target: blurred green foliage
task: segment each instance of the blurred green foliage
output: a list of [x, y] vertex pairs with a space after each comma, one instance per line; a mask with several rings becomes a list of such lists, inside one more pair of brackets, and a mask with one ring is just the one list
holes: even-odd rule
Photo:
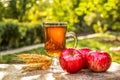
[[10, 20], [5, 22], [0, 22], [2, 25], [0, 25], [0, 50], [12, 49], [14, 48], [23, 47], [23, 46], [35, 44], [40, 43], [44, 41], [43, 34], [43, 29], [41, 25], [36, 23], [20, 23], [15, 21], [14, 23], [12, 19], [12, 21]]
[[[55, 22], [59, 21], [60, 22], [64, 22], [62, 21], [68, 22], [68, 31], [74, 30], [77, 34], [90, 33], [97, 33], [104, 32], [108, 30], [115, 31], [120, 31], [120, 0], [0, 0], [0, 46], [2, 50], [15, 47], [20, 47], [24, 45], [27, 45], [39, 42], [44, 42], [40, 40], [43, 39], [42, 26], [42, 22], [47, 22], [45, 21], [51, 22]], [[4, 47], [7, 46], [7, 48]], [[36, 23], [38, 24], [33, 24]]]
[[79, 33], [80, 32], [103, 32], [107, 30], [112, 30], [113, 28], [111, 27], [117, 26], [116, 31], [118, 27], [119, 29], [119, 25], [116, 25], [116, 23], [120, 24], [120, 0], [1, 0], [0, 3], [0, 20], [9, 19], [9, 18], [16, 19], [21, 22], [37, 22], [41, 23], [45, 21], [65, 21], [69, 23], [68, 27], [69, 29], [67, 30], [73, 30]]

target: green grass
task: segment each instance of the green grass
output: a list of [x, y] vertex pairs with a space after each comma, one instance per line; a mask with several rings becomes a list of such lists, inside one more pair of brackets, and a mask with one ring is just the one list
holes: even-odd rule
[[23, 52], [19, 53], [11, 54], [0, 56], [0, 63], [24, 63], [20, 61], [17, 57], [17, 55], [21, 54], [25, 54], [23, 53], [28, 54], [35, 54], [33, 53], [38, 54], [47, 55], [43, 47], [39, 47], [39, 48], [28, 51]]
[[[110, 32], [103, 34], [100, 35], [100, 36], [88, 39], [79, 40], [78, 43], [77, 49], [78, 47], [78, 49], [84, 47], [88, 47], [92, 49], [93, 50], [99, 50], [106, 51], [111, 55], [112, 59], [112, 61], [120, 63], [120, 52], [118, 52], [110, 51], [111, 46], [112, 47], [116, 47], [120, 46], [120, 41], [116, 41], [115, 38], [116, 38], [115, 35], [117, 34], [113, 33], [108, 33]], [[72, 47], [74, 44], [74, 42], [72, 41], [70, 42], [68, 42], [67, 45], [68, 47]]]
[[[115, 41], [114, 38], [115, 40], [115, 35], [111, 33], [104, 33], [106, 34], [101, 34], [100, 36], [88, 39], [79, 40], [78, 43], [77, 49], [78, 47], [78, 49], [84, 47], [88, 47], [92, 49], [93, 50], [100, 50], [107, 51], [112, 57], [112, 61], [120, 63], [120, 53], [111, 51], [110, 50], [109, 51], [110, 47], [115, 47], [120, 46], [120, 41]], [[11, 54], [2, 56], [1, 58], [0, 56], [0, 63], [21, 63], [21, 62], [16, 56], [19, 54], [27, 53], [31, 54], [33, 53], [46, 55], [45, 49], [43, 47], [39, 47], [39, 48], [28, 51], [27, 51], [20, 53]], [[66, 47], [73, 47], [74, 43], [73, 41], [70, 41], [66, 43]]]

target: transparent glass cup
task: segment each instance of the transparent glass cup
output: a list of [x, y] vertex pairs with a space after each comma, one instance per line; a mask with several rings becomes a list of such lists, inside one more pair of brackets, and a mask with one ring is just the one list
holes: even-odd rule
[[60, 68], [58, 58], [59, 57], [61, 53], [66, 47], [65, 44], [66, 46], [66, 36], [70, 36], [68, 37], [72, 36], [74, 39], [74, 43], [75, 41], [74, 47], [78, 46], [77, 45], [77, 38], [74, 32], [67, 32], [67, 22], [45, 22], [43, 23], [44, 31], [45, 43], [45, 47], [46, 53], [50, 56], [52, 60], [52, 64], [49, 70], [49, 71], [54, 72], [60, 72]]

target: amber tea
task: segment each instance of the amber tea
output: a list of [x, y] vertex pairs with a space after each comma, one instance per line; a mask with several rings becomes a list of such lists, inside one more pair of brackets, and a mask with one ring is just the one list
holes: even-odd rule
[[44, 29], [45, 41], [45, 47], [46, 51], [49, 56], [59, 56], [61, 52], [62, 52], [65, 47], [66, 39], [65, 40], [66, 30], [67, 29], [66, 25], [55, 24], [53, 25], [44, 25]]

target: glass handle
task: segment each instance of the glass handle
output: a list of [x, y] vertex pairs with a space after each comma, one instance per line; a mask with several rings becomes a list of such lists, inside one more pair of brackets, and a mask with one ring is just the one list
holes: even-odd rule
[[78, 40], [78, 39], [75, 33], [73, 32], [67, 32], [66, 37], [70, 37], [74, 38], [74, 46], [72, 47], [77, 48]]

